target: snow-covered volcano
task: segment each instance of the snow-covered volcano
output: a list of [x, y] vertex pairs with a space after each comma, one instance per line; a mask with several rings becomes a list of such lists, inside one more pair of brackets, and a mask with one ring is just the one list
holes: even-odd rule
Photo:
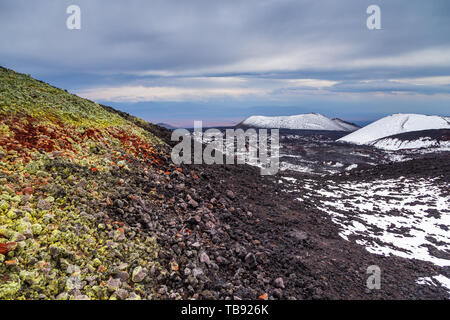
[[375, 141], [386, 137], [408, 132], [437, 129], [450, 129], [450, 117], [432, 116], [417, 114], [394, 114], [376, 121], [338, 140], [339, 141], [360, 144], [370, 144]]
[[264, 116], [252, 116], [241, 122], [238, 126], [261, 128], [297, 129], [298, 130], [318, 130], [341, 131], [354, 131], [359, 129], [360, 127], [354, 124], [338, 119], [330, 119], [320, 114], [314, 113], [304, 114], [289, 116], [276, 116], [272, 117]]

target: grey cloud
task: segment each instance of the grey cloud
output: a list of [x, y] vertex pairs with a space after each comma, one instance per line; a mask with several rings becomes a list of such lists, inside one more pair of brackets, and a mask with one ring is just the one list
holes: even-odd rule
[[358, 81], [348, 81], [336, 84], [329, 88], [329, 91], [338, 92], [367, 93], [379, 92], [388, 93], [408, 93], [431, 94], [450, 94], [450, 85], [420, 85], [401, 82], [395, 81], [372, 81], [368, 82]]
[[[362, 101], [374, 92], [423, 93], [428, 100], [415, 99], [400, 102], [391, 94], [389, 107], [383, 100], [377, 108], [390, 113], [395, 105], [399, 111], [418, 111], [422, 104], [434, 107], [438, 111], [448, 109], [448, 99], [436, 94], [450, 94], [448, 85], [429, 85], [425, 86], [389, 81], [393, 79], [450, 76], [450, 44], [450, 0], [423, 1], [419, 0], [214, 0], [76, 0], [0, 0], [0, 64], [34, 76], [75, 92], [99, 87], [154, 86], [212, 88], [220, 86], [213, 81], [198, 81], [197, 77], [242, 77], [246, 83], [229, 85], [238, 88], [261, 88], [276, 100], [268, 100], [266, 96], [253, 96], [245, 101], [222, 100], [220, 107], [210, 101], [210, 107], [202, 106], [202, 115], [216, 107], [243, 116], [236, 109], [262, 104], [273, 111], [272, 105], [302, 106], [294, 112], [349, 108], [349, 102], [338, 93], [359, 93]], [[68, 31], [65, 26], [67, 5], [78, 4], [82, 10], [82, 31]], [[366, 27], [366, 8], [373, 3], [381, 5], [383, 30], [369, 31]], [[282, 83], [288, 79], [313, 79], [337, 81], [335, 86], [319, 89]], [[403, 64], [412, 55], [426, 50], [431, 52], [409, 64]], [[184, 103], [170, 107], [181, 114], [185, 115]], [[356, 106], [350, 111], [358, 112], [362, 109]], [[156, 107], [153, 102], [148, 108]]]
[[[358, 73], [359, 68], [339, 67], [345, 62], [358, 58], [387, 57], [429, 47], [450, 45], [449, 1], [377, 1], [382, 8], [383, 30], [372, 32], [365, 28], [365, 8], [374, 1], [359, 0], [341, 1], [328, 0], [318, 1], [307, 0], [303, 1], [276, 0], [220, 1], [198, 0], [194, 1], [92, 0], [78, 0], [77, 4], [82, 8], [82, 31], [65, 30], [65, 8], [74, 1], [41, 0], [33, 2], [21, 0], [12, 1], [0, 0], [0, 36], [6, 45], [0, 51], [0, 60], [24, 68], [35, 68], [36, 61], [50, 73], [78, 71], [109, 74], [147, 70], [166, 70], [177, 72], [188, 70], [205, 69], [205, 74], [214, 67], [230, 65], [241, 61], [299, 51], [318, 46], [328, 48], [329, 60], [334, 68], [327, 73], [342, 69], [343, 73]], [[319, 60], [297, 71], [314, 72], [322, 71], [322, 61]], [[337, 47], [348, 47], [348, 52], [335, 53]], [[377, 71], [390, 71], [386, 68]], [[276, 65], [273, 71], [278, 72]]]

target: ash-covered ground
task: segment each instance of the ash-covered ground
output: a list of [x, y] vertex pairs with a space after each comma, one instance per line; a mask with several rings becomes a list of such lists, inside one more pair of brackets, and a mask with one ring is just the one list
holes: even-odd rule
[[[267, 209], [267, 213], [262, 218], [260, 210], [258, 215], [267, 224], [276, 223], [277, 227], [273, 231], [278, 247], [280, 243], [290, 242], [290, 248], [280, 250], [290, 257], [291, 264], [304, 263], [310, 266], [315, 263], [321, 277], [328, 279], [324, 282], [331, 286], [329, 279], [341, 279], [333, 285], [343, 286], [341, 280], [346, 278], [352, 288], [334, 291], [323, 287], [323, 283], [318, 285], [320, 293], [308, 297], [352, 298], [356, 297], [389, 298], [448, 298], [450, 293], [450, 193], [448, 188], [450, 177], [450, 151], [436, 152], [428, 149], [388, 151], [369, 146], [360, 146], [334, 141], [347, 133], [291, 130], [280, 130], [280, 173], [268, 179], [278, 186], [265, 187], [261, 186], [255, 189]], [[364, 272], [370, 264], [379, 265], [384, 277], [381, 290], [370, 291], [365, 288]], [[317, 236], [320, 240], [310, 247], [309, 252], [307, 243]], [[428, 290], [439, 290], [439, 294], [424, 294]], [[360, 283], [349, 278], [352, 270]], [[316, 251], [319, 244], [323, 247], [320, 254]]]
[[281, 161], [282, 177], [278, 181], [284, 191], [296, 196], [295, 201], [311, 205], [330, 217], [339, 229], [339, 236], [344, 239], [362, 245], [369, 252], [386, 256], [395, 256], [426, 261], [442, 268], [442, 272], [417, 279], [418, 283], [426, 285], [441, 285], [450, 290], [449, 270], [450, 262], [450, 193], [449, 189], [450, 171], [450, 152], [433, 152], [429, 149], [382, 150], [369, 146], [360, 146], [335, 142], [336, 133], [305, 134], [299, 133], [281, 133]]

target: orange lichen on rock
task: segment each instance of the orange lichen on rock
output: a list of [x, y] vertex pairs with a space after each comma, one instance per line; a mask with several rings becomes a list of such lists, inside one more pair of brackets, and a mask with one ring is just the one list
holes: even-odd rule
[[268, 296], [267, 293], [265, 293], [261, 295], [257, 298], [260, 300], [268, 300]]
[[8, 266], [14, 266], [18, 263], [17, 262], [16, 260], [7, 260], [9, 261], [5, 261], [5, 265]]

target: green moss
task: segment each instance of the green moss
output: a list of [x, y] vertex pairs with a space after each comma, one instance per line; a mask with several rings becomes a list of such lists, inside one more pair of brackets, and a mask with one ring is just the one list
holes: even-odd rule
[[4, 200], [0, 200], [0, 211], [4, 212], [4, 211], [8, 210], [8, 209], [10, 206], [8, 202]]
[[31, 227], [31, 229], [33, 233], [33, 235], [39, 235], [41, 234], [43, 229], [41, 225], [39, 224], [33, 224]]
[[0, 299], [5, 300], [14, 298], [21, 288], [20, 282], [18, 281], [10, 281], [5, 284], [0, 284]]

